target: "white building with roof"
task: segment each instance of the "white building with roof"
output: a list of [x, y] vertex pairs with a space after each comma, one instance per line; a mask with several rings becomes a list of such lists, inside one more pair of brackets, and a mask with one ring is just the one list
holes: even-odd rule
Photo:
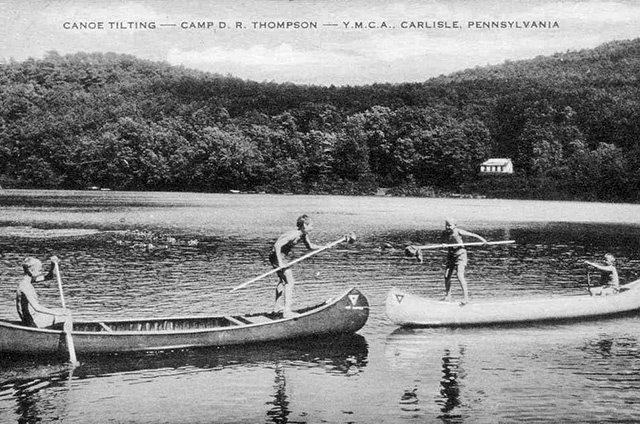
[[480, 166], [480, 172], [483, 174], [513, 174], [514, 172], [513, 164], [511, 159], [505, 158], [491, 158], [483, 162]]

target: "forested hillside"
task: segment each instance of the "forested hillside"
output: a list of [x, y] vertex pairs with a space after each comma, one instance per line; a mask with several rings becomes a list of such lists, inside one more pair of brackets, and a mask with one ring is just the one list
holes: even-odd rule
[[[248, 81], [107, 53], [47, 54], [44, 59], [0, 63], [0, 184], [4, 187], [73, 188], [96, 186], [122, 190], [246, 191], [368, 194], [382, 187], [406, 194], [470, 193], [508, 197], [640, 201], [640, 39], [610, 43], [596, 48], [469, 70], [416, 83], [336, 87], [307, 86]], [[479, 176], [479, 163], [490, 157], [512, 157], [516, 175], [502, 178]]]

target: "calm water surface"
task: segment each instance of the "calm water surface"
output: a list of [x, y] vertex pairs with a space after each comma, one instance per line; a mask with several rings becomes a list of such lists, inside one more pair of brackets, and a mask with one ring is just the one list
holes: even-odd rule
[[[640, 277], [640, 206], [587, 203], [368, 197], [33, 191], [3, 190], [0, 197], [0, 317], [15, 319], [14, 294], [22, 259], [30, 254], [44, 260], [53, 253], [61, 258], [66, 303], [78, 318], [247, 313], [271, 309], [275, 278], [268, 278], [230, 294], [229, 289], [270, 269], [266, 256], [275, 238], [295, 225], [296, 217], [305, 212], [314, 219], [313, 241], [326, 244], [353, 230], [359, 241], [323, 252], [295, 267], [297, 305], [305, 305], [329, 298], [349, 286], [357, 286], [369, 299], [372, 311], [367, 325], [355, 336], [224, 349], [211, 349], [129, 356], [81, 357], [81, 366], [71, 370], [57, 359], [0, 358], [0, 422], [186, 422], [289, 423], [560, 422], [640, 422], [640, 315], [580, 323], [468, 329], [399, 329], [386, 319], [383, 300], [392, 285], [429, 297], [442, 296], [443, 251], [428, 251], [422, 264], [403, 256], [403, 245], [436, 243], [446, 215], [457, 217], [460, 226], [492, 240], [516, 239], [514, 245], [470, 249], [469, 284], [472, 298], [507, 296], [584, 296], [587, 276], [584, 259], [599, 260], [606, 251], [618, 256], [620, 278], [626, 282]], [[39, 286], [41, 302], [54, 306], [59, 304], [57, 286]], [[454, 297], [461, 291], [454, 281]]]

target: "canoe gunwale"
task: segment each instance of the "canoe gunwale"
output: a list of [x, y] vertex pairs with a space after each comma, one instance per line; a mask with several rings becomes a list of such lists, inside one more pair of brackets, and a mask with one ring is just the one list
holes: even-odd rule
[[586, 322], [591, 322], [603, 319], [614, 319], [620, 317], [634, 316], [638, 314], [638, 309], [607, 313], [600, 315], [587, 315], [579, 317], [543, 318], [527, 320], [508, 320], [497, 322], [459, 323], [406, 323], [398, 324], [400, 327], [410, 329], [461, 329], [484, 328], [512, 328], [527, 327], [533, 325], [555, 325]]

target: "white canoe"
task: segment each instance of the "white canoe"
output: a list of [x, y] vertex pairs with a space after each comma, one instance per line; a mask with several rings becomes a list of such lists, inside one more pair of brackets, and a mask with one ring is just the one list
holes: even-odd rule
[[459, 302], [449, 302], [433, 300], [411, 294], [395, 288], [391, 289], [386, 300], [386, 311], [390, 320], [397, 325], [413, 327], [446, 327], [502, 324], [545, 321], [586, 319], [626, 313], [640, 309], [640, 279], [621, 287], [621, 292], [615, 295], [603, 296], [591, 296], [585, 291], [584, 295], [541, 298], [528, 298], [475, 299], [462, 307]]

